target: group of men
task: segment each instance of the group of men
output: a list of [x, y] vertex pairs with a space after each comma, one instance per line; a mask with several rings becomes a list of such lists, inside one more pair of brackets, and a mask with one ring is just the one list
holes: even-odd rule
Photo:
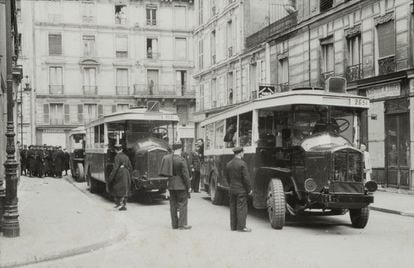
[[66, 175], [69, 169], [69, 165], [70, 157], [69, 153], [60, 146], [50, 146], [46, 145], [31, 145], [29, 146], [25, 145], [19, 149], [21, 174], [31, 177], [37, 177], [41, 178], [45, 176], [61, 178], [64, 170]]

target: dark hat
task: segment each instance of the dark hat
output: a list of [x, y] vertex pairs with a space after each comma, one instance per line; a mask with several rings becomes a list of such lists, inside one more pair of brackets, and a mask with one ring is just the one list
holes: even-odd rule
[[122, 147], [122, 145], [118, 143], [113, 146], [117, 149], [121, 149]]
[[244, 151], [243, 147], [237, 146], [239, 147], [235, 147], [233, 150], [234, 154], [237, 154], [243, 151]]
[[174, 151], [180, 149], [182, 149], [182, 144], [180, 143], [174, 143], [172, 146], [172, 148]]

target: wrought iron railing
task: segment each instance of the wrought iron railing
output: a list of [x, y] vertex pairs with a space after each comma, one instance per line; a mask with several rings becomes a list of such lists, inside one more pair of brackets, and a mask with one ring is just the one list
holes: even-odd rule
[[354, 65], [348, 66], [346, 69], [346, 77], [348, 82], [354, 81], [358, 80], [362, 78], [362, 64], [356, 64]]
[[189, 89], [191, 88], [185, 85], [169, 85], [163, 84], [159, 85], [155, 84], [151, 86], [152, 85], [146, 84], [134, 84], [134, 95], [137, 96], [143, 96], [166, 97], [174, 97], [178, 96], [191, 97], [195, 97], [195, 91]]
[[378, 60], [379, 72], [380, 76], [381, 75], [392, 73], [396, 71], [396, 65], [395, 56], [393, 55], [391, 56], [385, 57]]

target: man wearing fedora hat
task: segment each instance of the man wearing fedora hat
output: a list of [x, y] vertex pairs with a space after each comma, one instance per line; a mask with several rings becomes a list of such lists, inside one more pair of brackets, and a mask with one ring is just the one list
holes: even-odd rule
[[121, 144], [115, 144], [114, 147], [117, 154], [115, 156], [113, 168], [109, 176], [107, 183], [107, 188], [109, 193], [113, 196], [115, 200], [116, 206], [115, 208], [121, 211], [127, 210], [126, 208], [126, 204], [131, 184], [131, 176], [132, 166], [130, 161], [127, 155], [123, 151]]
[[173, 144], [172, 169], [172, 176], [169, 177], [168, 184], [168, 188], [170, 195], [170, 205], [171, 223], [173, 229], [179, 229], [184, 230], [191, 229], [191, 226], [187, 224], [187, 208], [189, 195], [191, 190], [189, 174], [188, 167], [185, 159], [181, 156], [182, 146], [181, 144]]
[[244, 155], [244, 151], [242, 147], [235, 147], [233, 150], [234, 154], [234, 158], [229, 162], [227, 163], [225, 171], [225, 177], [230, 187], [229, 192], [230, 220], [231, 230], [234, 231], [236, 230], [242, 232], [249, 232], [252, 230], [246, 227], [246, 221], [248, 209], [247, 202], [247, 196], [252, 194], [250, 183], [248, 168], [246, 162], [242, 159]]

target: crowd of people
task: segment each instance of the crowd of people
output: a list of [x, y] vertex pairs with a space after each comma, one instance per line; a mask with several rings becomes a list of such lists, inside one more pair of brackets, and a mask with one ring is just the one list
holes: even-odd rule
[[45, 176], [50, 177], [54, 177], [61, 178], [64, 171], [65, 171], [65, 175], [69, 174], [67, 172], [70, 168], [69, 166], [70, 156], [68, 152], [60, 146], [50, 146], [45, 144], [43, 145], [34, 145], [26, 146], [28, 145], [19, 146], [20, 168], [20, 174], [31, 177], [37, 177], [41, 178]]

